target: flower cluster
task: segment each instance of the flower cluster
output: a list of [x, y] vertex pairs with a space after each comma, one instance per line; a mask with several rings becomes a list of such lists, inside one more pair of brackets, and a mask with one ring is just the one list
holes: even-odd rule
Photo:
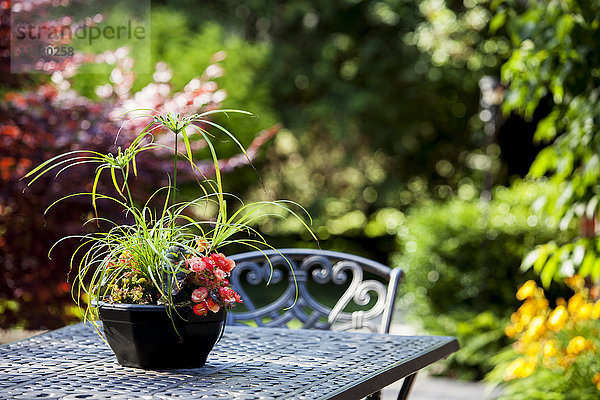
[[234, 261], [227, 258], [221, 253], [213, 253], [207, 256], [201, 256], [193, 255], [185, 260], [185, 265], [190, 272], [194, 274], [192, 282], [199, 287], [192, 292], [191, 299], [195, 304], [193, 308], [194, 312], [198, 315], [206, 315], [209, 310], [214, 313], [218, 312], [221, 307], [231, 307], [237, 302], [241, 303], [242, 301], [239, 295], [229, 285], [229, 281], [226, 279], [235, 265]]
[[206, 315], [209, 310], [214, 313], [218, 312], [222, 307], [231, 308], [237, 303], [242, 303], [241, 296], [229, 286], [228, 278], [236, 263], [222, 254], [212, 251], [210, 243], [204, 238], [199, 238], [185, 244], [170, 246], [164, 256], [164, 262], [170, 265], [169, 270], [175, 269], [176, 273], [163, 276], [162, 292], [158, 290], [151, 282], [153, 278], [145, 275], [146, 268], [141, 268], [142, 262], [136, 259], [136, 255], [126, 250], [114, 257], [105, 259], [107, 272], [115, 277], [112, 285], [107, 285], [106, 289], [100, 288], [101, 293], [100, 297], [112, 303], [151, 304], [174, 304], [178, 306], [192, 306], [194, 312], [198, 315]]
[[517, 339], [512, 347], [518, 356], [505, 367], [503, 380], [507, 381], [530, 376], [540, 369], [548, 373], [556, 373], [564, 376], [572, 374], [576, 370], [590, 375], [587, 379], [600, 390], [600, 365], [595, 361], [598, 351], [598, 335], [600, 328], [600, 301], [593, 302], [591, 292], [586, 286], [583, 279], [577, 276], [566, 279], [567, 285], [576, 291], [568, 301], [561, 298], [557, 299], [555, 308], [551, 308], [542, 288], [538, 287], [535, 282], [530, 280], [520, 287], [515, 297], [524, 302], [511, 317], [511, 324], [504, 329], [508, 337]]

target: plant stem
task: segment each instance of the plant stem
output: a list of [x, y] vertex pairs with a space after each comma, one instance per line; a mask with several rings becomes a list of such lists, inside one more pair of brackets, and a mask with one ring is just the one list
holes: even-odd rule
[[131, 193], [129, 187], [126, 175], [125, 176], [125, 172], [122, 168], [121, 170], [124, 181], [124, 185], [126, 189], [127, 195], [128, 193], [128, 198], [132, 208], [135, 208], [135, 204], [134, 204]]
[[173, 132], [175, 133], [175, 139], [174, 152], [175, 156], [174, 165], [174, 169], [173, 190], [173, 197], [172, 204], [175, 205], [176, 201], [177, 181], [177, 172], [178, 152], [178, 140], [177, 133]]

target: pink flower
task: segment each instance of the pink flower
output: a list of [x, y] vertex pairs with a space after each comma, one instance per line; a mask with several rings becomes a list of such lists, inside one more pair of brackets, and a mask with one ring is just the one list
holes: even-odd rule
[[194, 306], [193, 309], [194, 313], [200, 316], [206, 315], [208, 310], [207, 306], [205, 302], [203, 302]]
[[205, 265], [208, 270], [212, 271], [215, 266], [215, 263], [211, 257], [210, 256], [208, 257], [202, 257], [202, 261], [203, 261]]
[[209, 257], [213, 264], [218, 268], [222, 270], [227, 273], [229, 273], [235, 266], [235, 262], [232, 260], [227, 258], [221, 253], [214, 253], [209, 256]]
[[208, 308], [209, 309], [214, 313], [218, 312], [220, 308], [219, 304], [218, 304], [211, 299], [209, 298], [205, 302]]
[[210, 257], [217, 267], [222, 268], [224, 265], [226, 261], [226, 257], [221, 253], [214, 253], [210, 255]]
[[241, 303], [243, 302], [239, 294], [229, 287], [222, 287], [220, 288], [219, 289], [219, 293], [224, 303], [228, 305], [234, 304], [236, 302]]
[[210, 248], [210, 243], [203, 237], [202, 237], [197, 240], [197, 249], [199, 252], [203, 252]]
[[214, 269], [213, 271], [215, 278], [216, 276], [217, 281], [223, 281], [227, 275], [226, 272], [220, 269]]
[[200, 302], [204, 300], [208, 295], [208, 289], [204, 287], [200, 287], [193, 291], [191, 297], [194, 302]]
[[205, 262], [204, 263], [203, 258], [193, 256], [185, 261], [186, 265], [190, 270], [198, 273], [203, 271], [207, 266]]
[[223, 266], [221, 267], [225, 272], [230, 273], [232, 269], [236, 266], [235, 261], [234, 261], [231, 259], [226, 259], [226, 260]]

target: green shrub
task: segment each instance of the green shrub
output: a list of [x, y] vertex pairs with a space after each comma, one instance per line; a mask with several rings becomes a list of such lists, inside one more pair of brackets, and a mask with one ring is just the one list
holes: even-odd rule
[[440, 315], [420, 316], [422, 327], [427, 333], [435, 335], [449, 335], [457, 337], [461, 346], [460, 350], [445, 361], [434, 365], [431, 372], [435, 374], [441, 374], [453, 376], [465, 380], [477, 380], [483, 377], [484, 372], [489, 371], [494, 367], [491, 356], [499, 353], [507, 346], [509, 342], [504, 333], [504, 328], [508, 323], [508, 319], [497, 315], [489, 311], [479, 313], [468, 311], [458, 311]]
[[[489, 357], [505, 344], [502, 334], [505, 320], [518, 303], [513, 294], [520, 284], [535, 276], [531, 272], [524, 274], [519, 269], [523, 256], [537, 244], [556, 239], [563, 240], [553, 219], [531, 214], [530, 206], [540, 193], [552, 189], [547, 185], [516, 182], [511, 189], [496, 187], [493, 201], [486, 202], [476, 198], [477, 192], [469, 186], [459, 190], [459, 197], [442, 204], [428, 203], [409, 212], [405, 224], [398, 229], [398, 243], [401, 251], [392, 257], [393, 264], [403, 268], [406, 274], [399, 306], [409, 318], [420, 322], [424, 329], [432, 333], [458, 336], [463, 348], [449, 362], [448, 367], [463, 378], [481, 378], [490, 368]], [[464, 322], [470, 322], [470, 329], [464, 330]], [[482, 341], [485, 345], [474, 345], [473, 340]]]

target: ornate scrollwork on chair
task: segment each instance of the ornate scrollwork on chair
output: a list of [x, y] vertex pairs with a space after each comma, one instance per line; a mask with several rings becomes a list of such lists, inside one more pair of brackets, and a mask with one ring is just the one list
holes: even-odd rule
[[[238, 266], [232, 270], [231, 281], [234, 288], [241, 294], [247, 311], [228, 313], [228, 323], [239, 324], [246, 322], [255, 322], [258, 326], [277, 327], [286, 327], [288, 323], [294, 320], [300, 321], [303, 328], [344, 330], [353, 329], [366, 329], [388, 334], [398, 285], [403, 275], [401, 269], [391, 269], [381, 264], [365, 258], [343, 253], [308, 249], [283, 249], [257, 252], [244, 253], [232, 256]], [[252, 286], [264, 285], [268, 283], [285, 287], [279, 297], [269, 304], [257, 306], [247, 290]], [[310, 290], [316, 284], [340, 287], [344, 292], [333, 306], [324, 304], [316, 298]], [[346, 310], [349, 305], [357, 310], [350, 312]], [[365, 273], [369, 276], [365, 280]]]

